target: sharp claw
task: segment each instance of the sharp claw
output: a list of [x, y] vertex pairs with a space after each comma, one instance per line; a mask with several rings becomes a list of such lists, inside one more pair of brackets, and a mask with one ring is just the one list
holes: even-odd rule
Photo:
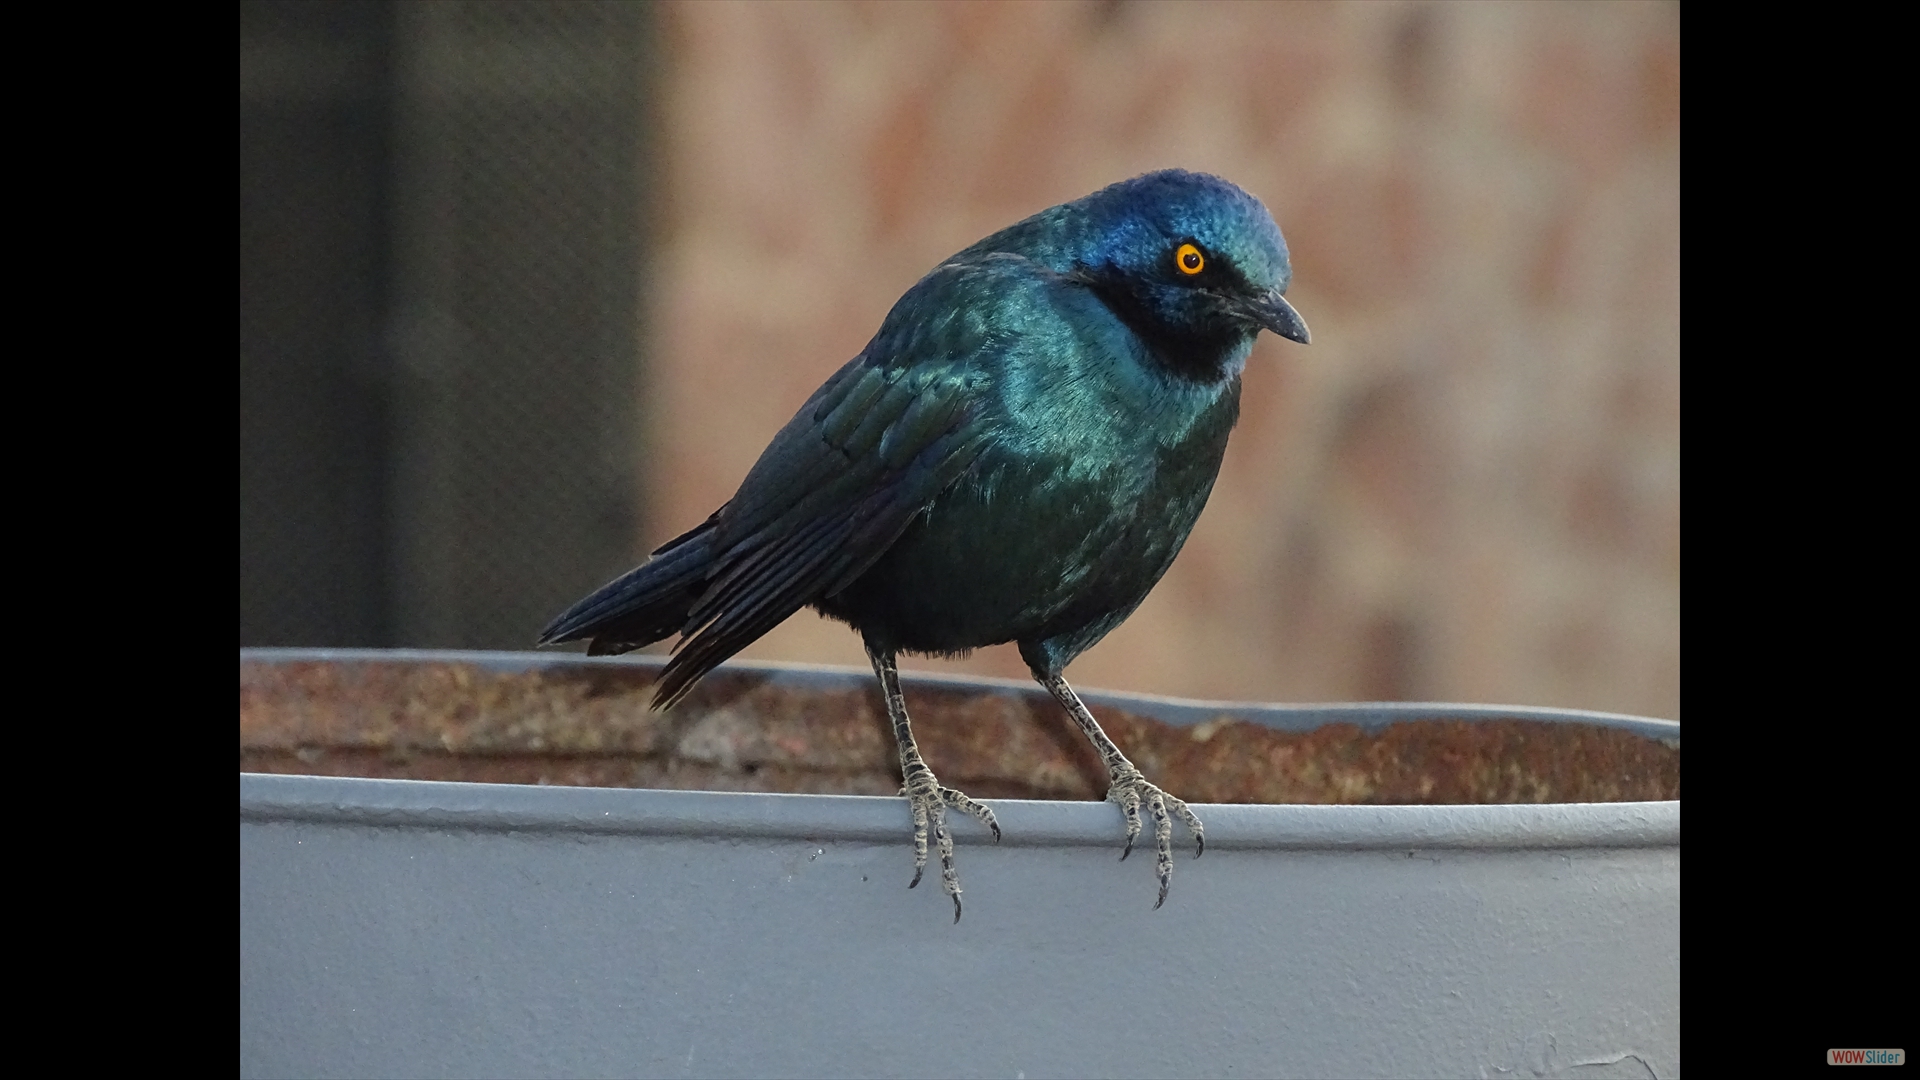
[[1119, 861], [1125, 861], [1129, 856], [1134, 845], [1134, 840], [1130, 837], [1127, 842]]
[[909, 885], [909, 889], [915, 888], [920, 882], [923, 876], [924, 868], [917, 868], [913, 879]]
[[1204, 834], [1196, 837], [1197, 844], [1196, 859], [1204, 854], [1205, 844]]
[[958, 896], [954, 896], [955, 916], [954, 923], [956, 924], [960, 921], [961, 913], [961, 902]]
[[1001, 839], [1001, 831], [996, 822], [990, 825], [994, 842], [998, 843]]

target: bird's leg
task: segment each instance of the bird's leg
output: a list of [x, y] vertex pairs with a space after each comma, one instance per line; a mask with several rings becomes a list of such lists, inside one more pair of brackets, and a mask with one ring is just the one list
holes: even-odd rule
[[944, 890], [954, 900], [956, 924], [961, 914], [960, 890], [953, 855], [953, 842], [945, 822], [945, 809], [950, 806], [973, 815], [991, 830], [995, 842], [1000, 841], [1000, 829], [991, 810], [955, 789], [942, 786], [920, 754], [912, 734], [899, 682], [893, 650], [878, 650], [869, 643], [866, 649], [880, 682], [899, 751], [903, 782], [902, 794], [908, 799], [914, 825], [915, 875], [908, 888], [917, 887], [929, 858], [929, 824], [940, 855]]
[[1036, 678], [1066, 710], [1102, 755], [1110, 773], [1110, 786], [1106, 799], [1117, 804], [1125, 817], [1127, 834], [1122, 860], [1128, 856], [1141, 829], [1140, 806], [1144, 803], [1154, 818], [1158, 874], [1160, 886], [1156, 909], [1163, 904], [1167, 896], [1172, 872], [1171, 821], [1169, 811], [1180, 816], [1196, 840], [1196, 858], [1204, 852], [1205, 837], [1202, 823], [1184, 802], [1149, 782], [1100, 727], [1084, 704], [1062, 676], [1036, 674]]

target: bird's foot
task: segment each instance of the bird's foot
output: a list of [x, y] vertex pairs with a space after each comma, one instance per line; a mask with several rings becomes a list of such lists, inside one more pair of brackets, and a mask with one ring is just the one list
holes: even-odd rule
[[1107, 800], [1118, 804], [1126, 820], [1126, 846], [1121, 857], [1122, 862], [1129, 856], [1142, 827], [1140, 808], [1144, 804], [1154, 819], [1158, 877], [1160, 886], [1156, 909], [1163, 905], [1168, 894], [1172, 872], [1172, 815], [1177, 814], [1197, 841], [1196, 858], [1205, 851], [1204, 826], [1186, 803], [1146, 780], [1142, 774], [1128, 763], [1125, 768], [1114, 770]]
[[954, 902], [956, 924], [961, 916], [960, 888], [954, 862], [953, 840], [946, 823], [946, 809], [950, 807], [969, 813], [990, 829], [995, 843], [1000, 840], [1001, 832], [992, 810], [956, 789], [940, 785], [930, 770], [922, 764], [916, 769], [910, 768], [901, 793], [908, 799], [914, 827], [915, 873], [909, 888], [916, 887], [920, 882], [929, 858], [929, 831], [939, 851], [944, 891]]

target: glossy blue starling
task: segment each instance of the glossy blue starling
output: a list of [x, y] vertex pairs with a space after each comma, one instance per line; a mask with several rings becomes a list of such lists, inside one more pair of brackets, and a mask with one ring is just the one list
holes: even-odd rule
[[1242, 368], [1262, 328], [1305, 345], [1309, 330], [1285, 297], [1291, 276], [1287, 245], [1269, 212], [1254, 196], [1215, 176], [1171, 170], [1145, 174], [1041, 212], [978, 241], [932, 270], [898, 300], [867, 347], [827, 380], [774, 437], [731, 500], [706, 520], [555, 618], [540, 644], [589, 639], [589, 654], [619, 653], [680, 634], [657, 687], [655, 707], [669, 707], [717, 665], [807, 605], [858, 630], [884, 691], [913, 820], [916, 886], [927, 863], [930, 830], [958, 921], [962, 905], [945, 809], [969, 812], [1000, 837], [992, 810], [938, 781], [916, 748], [895, 667], [899, 651], [947, 656], [1008, 641], [1101, 753], [1126, 827], [1125, 858], [1140, 833], [1142, 805], [1154, 819], [1160, 906], [1171, 882], [1171, 817], [1179, 816], [1204, 851], [1203, 825], [1186, 804], [1148, 781], [1101, 729], [1061, 672], [1135, 610], [1175, 558], [1208, 498], [1238, 413]]

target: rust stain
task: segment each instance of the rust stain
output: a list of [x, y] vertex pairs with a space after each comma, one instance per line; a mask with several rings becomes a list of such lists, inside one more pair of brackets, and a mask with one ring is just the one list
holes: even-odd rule
[[[750, 673], [716, 672], [668, 714], [649, 710], [651, 673], [645, 669], [563, 668], [507, 674], [449, 662], [249, 662], [241, 664], [241, 767], [243, 771], [514, 783], [811, 793], [893, 794], [899, 786], [897, 762], [877, 690], [806, 690]], [[1345, 723], [1301, 733], [1279, 731], [1224, 715], [1196, 726], [1178, 727], [1113, 708], [1095, 710], [1105, 729], [1149, 778], [1193, 802], [1433, 804], [1641, 801], [1679, 798], [1679, 748], [1616, 729], [1537, 721], [1410, 720], [1370, 733]], [[1049, 700], [1003, 692], [916, 687], [907, 695], [921, 749], [943, 781], [982, 798], [1100, 799], [1106, 783], [1098, 757]]]

